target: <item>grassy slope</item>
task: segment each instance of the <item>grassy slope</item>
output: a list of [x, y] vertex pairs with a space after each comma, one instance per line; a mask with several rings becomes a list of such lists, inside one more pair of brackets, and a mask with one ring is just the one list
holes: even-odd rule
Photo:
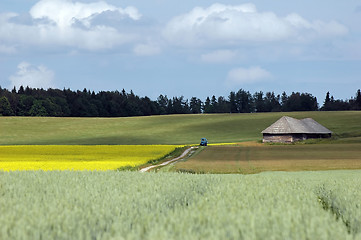
[[1, 134], [0, 145], [25, 144], [197, 144], [201, 137], [207, 137], [211, 143], [248, 141], [262, 139], [261, 131], [267, 127], [283, 115], [299, 118], [311, 117], [333, 131], [336, 135], [345, 138], [354, 136], [357, 141], [361, 141], [361, 111], [357, 112], [304, 112], [282, 113], [236, 114], [192, 115], [181, 115], [123, 118], [38, 118], [16, 117], [0, 117], [0, 130]]

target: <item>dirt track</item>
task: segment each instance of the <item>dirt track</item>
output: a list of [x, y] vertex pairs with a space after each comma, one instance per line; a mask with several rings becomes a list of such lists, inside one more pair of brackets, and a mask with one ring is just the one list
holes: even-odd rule
[[165, 166], [169, 164], [179, 160], [185, 157], [192, 149], [197, 148], [195, 147], [191, 147], [187, 149], [178, 157], [162, 163], [157, 165], [154, 165], [143, 168], [138, 171], [142, 172], [146, 172], [150, 170], [151, 169], [156, 168], [161, 166]]

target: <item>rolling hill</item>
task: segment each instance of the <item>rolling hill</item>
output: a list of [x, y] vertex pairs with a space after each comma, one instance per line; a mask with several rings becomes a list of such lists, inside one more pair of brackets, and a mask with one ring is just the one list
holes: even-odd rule
[[118, 118], [74, 118], [0, 117], [0, 130], [1, 134], [0, 145], [98, 145], [133, 144], [197, 144], [201, 137], [207, 137], [210, 143], [256, 141], [262, 139], [261, 131], [267, 127], [279, 118], [285, 115], [297, 118], [311, 117], [331, 130], [337, 138], [347, 141], [361, 141], [361, 111], [348, 111], [346, 112], [311, 112], [273, 113], [227, 114], [172, 115], [162, 116]]

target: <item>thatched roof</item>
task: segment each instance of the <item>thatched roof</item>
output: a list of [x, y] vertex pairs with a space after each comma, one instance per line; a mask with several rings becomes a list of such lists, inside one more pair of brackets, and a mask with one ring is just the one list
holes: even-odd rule
[[271, 134], [292, 134], [296, 133], [315, 134], [331, 134], [332, 132], [311, 118], [308, 118], [299, 120], [291, 117], [284, 116], [281, 118], [269, 127], [265, 129], [262, 133]]

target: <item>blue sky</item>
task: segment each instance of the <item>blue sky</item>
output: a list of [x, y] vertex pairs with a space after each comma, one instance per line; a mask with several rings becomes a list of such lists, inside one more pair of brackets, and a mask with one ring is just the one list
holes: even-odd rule
[[199, 97], [203, 99], [208, 96], [228, 96], [229, 92], [242, 88], [251, 92], [260, 91], [273, 91], [277, 93], [297, 91], [310, 93], [317, 97], [321, 105], [328, 90], [336, 98], [346, 99], [352, 97], [361, 86], [361, 2], [353, 0], [343, 1], [289, 1], [285, 0], [231, 1], [193, 1], [185, 0], [180, 2], [161, 0], [106, 1], [64, 0], [1, 0], [0, 5], [0, 87], [11, 88], [21, 85], [35, 87], [69, 88], [74, 90], [86, 88], [94, 91], [109, 90], [133, 90], [136, 94], [154, 99], [161, 94], [172, 96]]

